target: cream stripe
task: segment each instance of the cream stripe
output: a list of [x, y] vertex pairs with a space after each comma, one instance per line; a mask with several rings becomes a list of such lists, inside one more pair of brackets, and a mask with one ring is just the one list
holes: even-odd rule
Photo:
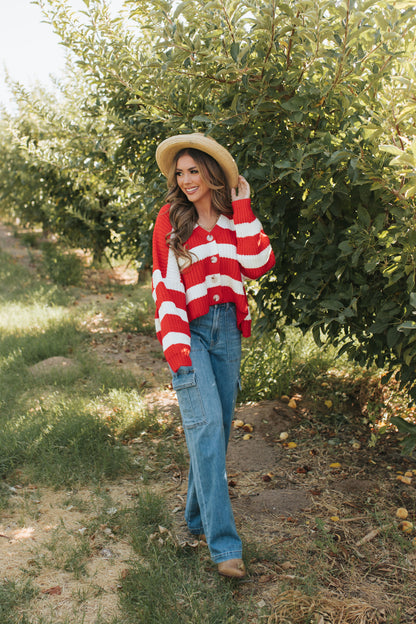
[[257, 269], [262, 267], [266, 265], [270, 257], [271, 253], [271, 247], [269, 246], [261, 252], [255, 255], [248, 255], [238, 254], [238, 260], [241, 266], [246, 269]]
[[238, 238], [244, 238], [258, 235], [262, 230], [262, 226], [259, 220], [256, 218], [255, 220], [249, 223], [243, 223], [235, 225], [236, 233]]
[[237, 260], [237, 253], [236, 246], [232, 244], [219, 244], [218, 247], [220, 257], [225, 258]]
[[[211, 285], [205, 281], [191, 287], [187, 289], [186, 295], [187, 305], [191, 302], [196, 300], [207, 296], [208, 290]], [[231, 288], [236, 295], [240, 295], [244, 296], [244, 290], [243, 283], [230, 277], [226, 275], [220, 275], [221, 281], [221, 287], [227, 287]], [[210, 280], [208, 276], [207, 281]]]
[[163, 301], [159, 309], [158, 314], [160, 321], [167, 315], [174, 315], [178, 316], [182, 320], [186, 322], [188, 321], [187, 313], [186, 310], [179, 308], [171, 301], [167, 300], [168, 301]]
[[170, 346], [185, 345], [190, 346], [190, 337], [186, 334], [178, 332], [169, 332], [163, 337], [162, 341], [163, 351], [165, 352]]
[[158, 284], [163, 283], [168, 290], [184, 293], [184, 288], [182, 282], [180, 281], [179, 270], [177, 275], [173, 276], [166, 275], [168, 277], [163, 278], [161, 271], [158, 269], [153, 272], [153, 291], [155, 294]]

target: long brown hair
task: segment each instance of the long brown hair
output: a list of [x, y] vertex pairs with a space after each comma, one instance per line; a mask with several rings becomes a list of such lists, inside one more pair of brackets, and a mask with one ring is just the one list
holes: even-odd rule
[[193, 158], [197, 166], [200, 176], [211, 190], [211, 201], [214, 211], [218, 214], [232, 215], [231, 192], [228, 182], [223, 170], [214, 158], [202, 151], [192, 148], [185, 148], [178, 152], [174, 159], [168, 175], [168, 191], [166, 199], [170, 206], [170, 220], [173, 230], [168, 237], [168, 243], [174, 252], [177, 259], [181, 258], [187, 261], [188, 266], [192, 261], [192, 257], [186, 246], [186, 242], [191, 235], [198, 218], [198, 214], [194, 205], [186, 196], [180, 188], [177, 182], [176, 172], [178, 159], [186, 154]]

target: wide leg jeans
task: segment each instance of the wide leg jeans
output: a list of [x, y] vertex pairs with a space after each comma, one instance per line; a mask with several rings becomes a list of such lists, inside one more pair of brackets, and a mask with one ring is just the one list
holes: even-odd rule
[[237, 327], [234, 303], [212, 305], [208, 313], [190, 322], [192, 367], [181, 367], [176, 373], [172, 373], [173, 387], [177, 395], [190, 458], [188, 489], [185, 517], [190, 532], [194, 534], [205, 534], [212, 560], [217, 563], [242, 556], [242, 544], [237, 532], [229, 496], [226, 469], [226, 454], [237, 394], [240, 375], [241, 351], [241, 334]]

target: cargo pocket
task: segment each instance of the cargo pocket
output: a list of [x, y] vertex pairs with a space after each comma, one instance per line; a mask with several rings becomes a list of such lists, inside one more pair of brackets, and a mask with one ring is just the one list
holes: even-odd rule
[[195, 371], [190, 367], [181, 366], [178, 371], [172, 373], [172, 384], [177, 396], [182, 418], [182, 422], [185, 429], [191, 429], [203, 425], [207, 422], [201, 394], [197, 382]]

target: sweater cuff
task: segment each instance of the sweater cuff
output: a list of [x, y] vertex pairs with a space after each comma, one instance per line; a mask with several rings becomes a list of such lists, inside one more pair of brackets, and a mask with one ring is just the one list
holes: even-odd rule
[[168, 349], [165, 353], [165, 357], [171, 369], [176, 373], [181, 366], [192, 366], [192, 361], [189, 354], [191, 349], [188, 347], [184, 347], [178, 350], [177, 348], [172, 349]]
[[236, 224], [246, 223], [251, 221], [255, 218], [251, 208], [251, 201], [249, 197], [244, 199], [238, 199], [232, 202], [233, 212], [233, 219]]

